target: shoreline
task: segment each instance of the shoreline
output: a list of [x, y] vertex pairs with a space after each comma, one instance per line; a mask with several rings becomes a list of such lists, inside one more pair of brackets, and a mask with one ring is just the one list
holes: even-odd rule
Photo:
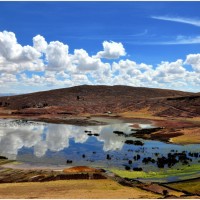
[[52, 123], [59, 124], [65, 124], [81, 126], [92, 126], [105, 125], [111, 123], [114, 121], [131, 123], [135, 123], [138, 121], [143, 122], [147, 121], [158, 127], [164, 127], [164, 129], [148, 135], [142, 135], [141, 138], [146, 139], [156, 140], [176, 144], [183, 144], [181, 145], [190, 144], [200, 144], [200, 118], [183, 118], [161, 117], [157, 117], [150, 114], [144, 114], [140, 113], [140, 114], [133, 112], [106, 114], [99, 113], [95, 114], [67, 115], [56, 114], [34, 115], [11, 115], [9, 111], [2, 113], [2, 110], [0, 110], [0, 119], [9, 119], [24, 120], [28, 120], [38, 122]]
[[[190, 138], [190, 143], [192, 144], [197, 141], [199, 144], [200, 142], [197, 140], [193, 141], [191, 135], [186, 133], [175, 137], [169, 133], [177, 132], [186, 131], [195, 129], [196, 131], [200, 130], [200, 126], [198, 120], [193, 122], [191, 119], [183, 119], [161, 118], [152, 116], [144, 116], [144, 118], [137, 116], [127, 116], [126, 114], [122, 114], [118, 113], [119, 114], [104, 115], [100, 114], [92, 115], [87, 114], [87, 115], [72, 116], [58, 115], [51, 116], [51, 115], [28, 116], [16, 115], [0, 115], [0, 119], [7, 119], [26, 120], [42, 122], [53, 123], [60, 123], [76, 125], [82, 126], [99, 125], [105, 125], [113, 121], [134, 123], [137, 127], [137, 122], [143, 122], [147, 121], [150, 122], [156, 126], [161, 127], [166, 126], [161, 130], [146, 136], [144, 134], [144, 139], [158, 140], [164, 136], [169, 135], [165, 138], [164, 142], [171, 140], [173, 144], [175, 138], [186, 136]], [[54, 167], [50, 166], [45, 168], [42, 166], [30, 168], [31, 164], [24, 163], [17, 166], [16, 163], [8, 163], [4, 165], [0, 165], [1, 170], [4, 169], [7, 179], [10, 175], [13, 179], [15, 174], [21, 175], [18, 180], [19, 183], [9, 183], [0, 184], [0, 190], [6, 184], [10, 187], [14, 187], [14, 184], [17, 184], [17, 187], [26, 185], [31, 188], [33, 187], [32, 184], [43, 184], [43, 186], [47, 183], [55, 187], [58, 180], [60, 185], [67, 180], [69, 183], [74, 181], [73, 176], [77, 180], [75, 188], [83, 181], [84, 177], [93, 177], [91, 173], [80, 171], [78, 173], [66, 173], [65, 175], [61, 175], [64, 169], [70, 169], [71, 166], [64, 166]], [[168, 197], [177, 198], [199, 198], [199, 194], [188, 192], [186, 191], [190, 191], [187, 188], [183, 191], [179, 189], [175, 189], [181, 184], [185, 184], [185, 182], [199, 182], [196, 184], [200, 184], [200, 177], [195, 179], [189, 179], [181, 181], [170, 183], [140, 183], [137, 179], [129, 180], [125, 178], [120, 177], [115, 174], [108, 177], [108, 173], [105, 179], [98, 179], [99, 183], [102, 183], [104, 181], [114, 181], [112, 182], [117, 183], [122, 187], [127, 188], [128, 185], [131, 189], [137, 188], [141, 190], [139, 194], [143, 194], [145, 190], [147, 194], [146, 198], [151, 198], [151, 195], [161, 195], [159, 196], [153, 196], [154, 199], [156, 197], [167, 198], [163, 191], [167, 191], [166, 193]], [[22, 180], [26, 180], [26, 176], [22, 177], [23, 173], [30, 174], [33, 179], [28, 181], [24, 184]], [[90, 182], [95, 180], [89, 178], [87, 179], [85, 184], [90, 184]], [[22, 197], [30, 197], [27, 191], [22, 190], [27, 196]], [[66, 177], [60, 179], [56, 180], [57, 175], [59, 177]], [[38, 194], [38, 198], [45, 197]], [[177, 187], [173, 189], [173, 184]], [[2, 197], [12, 197], [7, 195]], [[96, 176], [101, 178], [101, 175]], [[15, 198], [17, 195], [15, 192]], [[48, 194], [46, 197], [49, 198]], [[81, 198], [80, 196], [77, 198]], [[75, 196], [72, 197], [76, 198]]]
[[[23, 187], [23, 193], [27, 195], [26, 198], [30, 197], [26, 189], [29, 187], [33, 189], [33, 184], [40, 188], [39, 185], [44, 187], [47, 184], [53, 187], [57, 187], [58, 183], [63, 184], [69, 184], [77, 183], [72, 187], [79, 189], [77, 185], [84, 181], [84, 184], [88, 185], [96, 180], [98, 183], [109, 182], [114, 184], [118, 184], [120, 188], [127, 188], [131, 191], [138, 187], [139, 191], [138, 196], [146, 192], [147, 198], [156, 197], [160, 197], [164, 198], [168, 197], [179, 198], [189, 198], [187, 197], [199, 198], [198, 194], [192, 193], [185, 190], [180, 190], [173, 186], [173, 184], [184, 184], [188, 182], [200, 182], [200, 178], [189, 179], [182, 181], [178, 181], [166, 183], [157, 183], [151, 182], [147, 184], [136, 179], [131, 179], [123, 178], [119, 176], [114, 173], [110, 172], [109, 173], [104, 170], [95, 168], [87, 167], [81, 166], [83, 167], [71, 167], [60, 170], [36, 169], [31, 169], [27, 170], [21, 169], [12, 169], [8, 168], [0, 169], [1, 174], [0, 183], [0, 191], [6, 185], [7, 188], [18, 187]], [[14, 193], [18, 198], [18, 193], [10, 192], [5, 194], [8, 198], [11, 193]], [[42, 198], [40, 194], [37, 194], [38, 198]], [[50, 197], [47, 193], [46, 197]], [[91, 192], [94, 189], [90, 188]], [[114, 196], [116, 191], [114, 190]], [[137, 197], [141, 199], [141, 196]], [[5, 178], [3, 179], [3, 175]], [[77, 198], [81, 198], [80, 196]], [[161, 196], [154, 196], [159, 195]]]

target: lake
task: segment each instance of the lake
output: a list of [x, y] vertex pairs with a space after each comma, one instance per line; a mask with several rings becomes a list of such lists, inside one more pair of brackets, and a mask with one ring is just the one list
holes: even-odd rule
[[[105, 168], [107, 169], [111, 168], [132, 170], [157, 171], [161, 169], [174, 168], [179, 168], [186, 165], [198, 165], [200, 161], [200, 144], [180, 145], [173, 144], [152, 140], [146, 140], [132, 136], [128, 136], [136, 129], [153, 128], [153, 123], [146, 121], [128, 123], [118, 120], [110, 120], [108, 125], [88, 126], [81, 126], [61, 124], [55, 124], [22, 120], [1, 120], [0, 122], [0, 155], [23, 162], [28, 163], [33, 166], [62, 166], [66, 167], [82, 165]], [[116, 131], [121, 131], [127, 135], [116, 134]], [[131, 144], [126, 141], [134, 141]]]

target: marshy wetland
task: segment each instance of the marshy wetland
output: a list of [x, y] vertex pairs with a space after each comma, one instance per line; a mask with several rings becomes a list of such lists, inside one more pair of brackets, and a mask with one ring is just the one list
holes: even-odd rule
[[102, 121], [101, 125], [83, 126], [63, 124], [57, 124], [24, 120], [4, 119], [0, 120], [0, 155], [9, 159], [18, 161], [14, 163], [8, 163], [1, 166], [15, 168], [40, 168], [61, 169], [76, 166], [86, 166], [98, 168], [102, 168], [110, 172], [114, 172], [120, 176], [146, 182], [171, 182], [190, 179], [199, 177], [200, 161], [200, 148], [199, 144], [195, 144], [179, 145], [161, 141], [144, 139], [143, 135], [158, 131], [162, 131], [163, 127], [156, 127], [152, 121], [144, 120], [138, 120], [126, 121], [118, 119], [108, 119], [98, 118], [94, 120]]

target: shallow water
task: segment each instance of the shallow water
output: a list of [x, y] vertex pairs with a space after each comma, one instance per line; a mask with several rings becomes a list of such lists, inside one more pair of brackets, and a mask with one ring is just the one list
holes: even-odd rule
[[[15, 159], [19, 161], [27, 162], [32, 165], [39, 166], [44, 165], [63, 166], [67, 167], [70, 166], [83, 165], [107, 168], [113, 168], [124, 169], [128, 167], [132, 170], [134, 168], [141, 168], [145, 171], [159, 171], [160, 169], [155, 161], [155, 163], [150, 162], [145, 164], [142, 160], [146, 157], [150, 157], [155, 160], [159, 157], [166, 156], [170, 153], [180, 153], [184, 151], [189, 159], [187, 165], [199, 164], [200, 156], [200, 144], [182, 145], [177, 145], [156, 141], [148, 140], [127, 136], [127, 137], [115, 134], [113, 131], [122, 131], [127, 134], [134, 133], [133, 129], [133, 124], [137, 124], [142, 128], [150, 128], [154, 126], [149, 122], [139, 122], [126, 123], [121, 121], [113, 122], [107, 125], [95, 126], [81, 126], [57, 124], [16, 120], [0, 120], [0, 155], [8, 157], [10, 159]], [[141, 141], [144, 145], [125, 144], [125, 140]], [[181, 162], [179, 162], [174, 165], [169, 167], [176, 168], [185, 165]], [[198, 153], [198, 157], [189, 156], [191, 153]], [[97, 133], [98, 135], [89, 136], [90, 133], [93, 134]], [[169, 165], [164, 165], [164, 168], [168, 169]]]

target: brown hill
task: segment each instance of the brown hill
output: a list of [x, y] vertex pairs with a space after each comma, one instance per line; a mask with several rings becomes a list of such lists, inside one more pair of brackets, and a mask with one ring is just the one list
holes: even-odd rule
[[164, 111], [171, 109], [173, 110], [178, 104], [178, 108], [180, 112], [183, 106], [187, 113], [193, 105], [191, 113], [196, 112], [196, 108], [198, 107], [200, 100], [198, 97], [195, 99], [191, 99], [187, 96], [197, 95], [197, 94], [186, 92], [171, 90], [139, 87], [121, 86], [96, 86], [82, 85], [84, 86], [79, 86], [68, 88], [39, 92], [21, 95], [6, 97], [0, 97], [0, 106], [6, 107], [7, 109], [11, 109], [18, 110], [18, 113], [40, 114], [45, 113], [71, 114], [90, 113], [102, 113], [110, 111], [113, 112], [121, 112], [131, 110], [138, 110], [143, 108], [147, 108], [150, 110], [156, 110], [156, 114], [161, 115], [167, 115]]
[[141, 103], [136, 104], [129, 107], [129, 110], [135, 110], [139, 111], [142, 109], [146, 108], [149, 112], [154, 114], [155, 116], [170, 117], [168, 116], [177, 117], [195, 117], [200, 116], [200, 95], [193, 95], [178, 97], [155, 98], [149, 99], [148, 99], [144, 101], [141, 101]]

